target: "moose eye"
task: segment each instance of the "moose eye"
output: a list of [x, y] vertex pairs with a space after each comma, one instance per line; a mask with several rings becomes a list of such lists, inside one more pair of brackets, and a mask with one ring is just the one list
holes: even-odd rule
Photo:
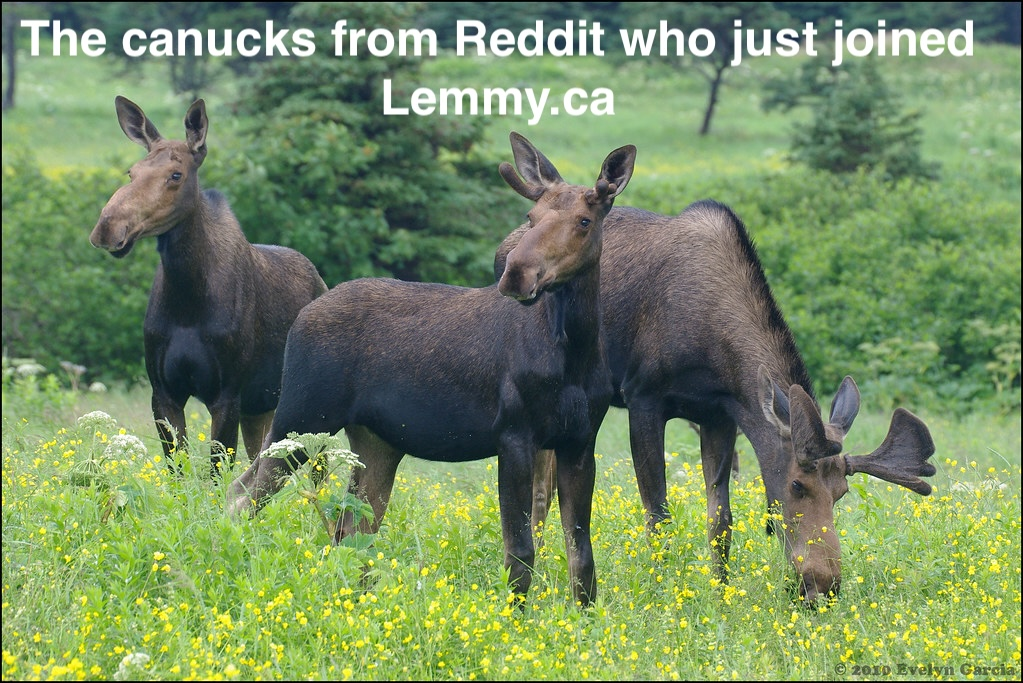
[[591, 220], [587, 218], [582, 218], [579, 223], [580, 227], [584, 228], [585, 229], [589, 227], [591, 223]]
[[182, 177], [182, 173], [180, 172], [175, 172], [170, 175], [170, 180], [176, 182], [180, 181]]
[[806, 494], [806, 490], [803, 484], [799, 480], [794, 480], [791, 484], [792, 491], [794, 495], [798, 497], [802, 497]]

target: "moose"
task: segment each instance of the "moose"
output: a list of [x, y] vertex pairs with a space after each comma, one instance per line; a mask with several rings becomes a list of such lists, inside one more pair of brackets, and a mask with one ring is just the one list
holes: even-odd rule
[[152, 411], [167, 460], [172, 468], [186, 437], [184, 406], [191, 396], [204, 402], [211, 414], [212, 468], [215, 478], [226, 461], [233, 462], [240, 427], [249, 458], [259, 452], [280, 394], [280, 380], [287, 333], [299, 310], [328, 289], [314, 266], [304, 255], [287, 247], [249, 244], [225, 197], [215, 190], [200, 190], [197, 173], [207, 154], [208, 119], [202, 98], [191, 105], [184, 118], [185, 141], [165, 140], [139, 106], [119, 95], [115, 100], [118, 121], [127, 138], [147, 149], [147, 157], [130, 167], [128, 184], [118, 189], [104, 207], [90, 237], [91, 244], [121, 259], [129, 254], [139, 239], [155, 236], [160, 257], [144, 320], [145, 364], [152, 387]]
[[[935, 448], [926, 424], [906, 409], [895, 410], [885, 442], [869, 456], [841, 455], [843, 441], [859, 409], [861, 396], [853, 379], [846, 376], [834, 397], [827, 423], [823, 420], [804, 361], [768, 285], [758, 254], [743, 222], [727, 206], [711, 200], [696, 202], [674, 217], [629, 207], [614, 208], [605, 219], [601, 286], [602, 320], [614, 390], [612, 406], [627, 408], [633, 462], [649, 532], [669, 520], [664, 454], [665, 422], [676, 417], [698, 424], [707, 501], [708, 532], [719, 577], [726, 581], [731, 539], [730, 479], [738, 428], [748, 437], [759, 463], [771, 514], [767, 532], [777, 534], [796, 573], [799, 597], [809, 605], [839, 592], [841, 578], [839, 540], [835, 531], [833, 506], [848, 490], [847, 477], [860, 471], [928, 496], [932, 487], [918, 477], [936, 474], [928, 460]], [[556, 476], [549, 451], [536, 454], [533, 527], [546, 518]], [[495, 274], [502, 271], [510, 250], [528, 233], [525, 225], [505, 239], [495, 256]]]
[[[590, 530], [591, 504], [595, 477], [594, 440], [611, 401], [611, 383], [600, 330], [599, 286], [603, 220], [632, 176], [637, 148], [621, 146], [607, 156], [593, 188], [566, 183], [551, 162], [520, 134], [510, 134], [516, 169], [504, 161], [498, 171], [514, 192], [534, 202], [521, 241], [509, 254], [499, 282], [482, 289], [374, 278], [341, 283], [303, 309], [289, 333], [285, 354], [281, 399], [264, 447], [295, 433], [335, 433], [344, 429], [364, 468], [353, 468], [348, 489], [373, 508], [371, 522], [342, 511], [332, 540], [336, 543], [357, 532], [376, 534], [387, 509], [398, 465], [405, 454], [432, 461], [461, 462], [497, 456], [499, 499], [505, 563], [513, 592], [523, 598], [529, 589], [535, 554], [530, 521], [534, 456], [539, 449], [552, 449], [574, 600], [586, 606], [597, 594]], [[258, 509], [310, 455], [299, 450], [284, 458], [261, 455], [228, 488], [228, 511], [235, 516]]]

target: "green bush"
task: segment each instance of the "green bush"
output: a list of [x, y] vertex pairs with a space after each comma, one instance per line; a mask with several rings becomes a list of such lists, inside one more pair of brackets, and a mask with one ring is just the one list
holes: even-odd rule
[[766, 96], [761, 104], [765, 111], [780, 109], [784, 111], [805, 104], [812, 108], [812, 120], [795, 128], [793, 133], [791, 158], [814, 169], [840, 173], [851, 173], [861, 169], [878, 169], [891, 179], [908, 178], [937, 179], [939, 164], [924, 161], [920, 150], [923, 132], [919, 124], [920, 112], [904, 112], [899, 99], [883, 78], [874, 59], [859, 60], [834, 67], [829, 65], [829, 55], [805, 63], [793, 76], [770, 79], [765, 84]]
[[111, 171], [73, 171], [55, 179], [45, 176], [27, 154], [5, 148], [3, 167], [3, 345], [6, 356], [33, 358], [51, 373], [62, 375], [61, 360], [87, 367], [82, 382], [129, 380], [145, 376], [142, 323], [157, 259], [154, 247], [136, 249], [127, 259], [117, 261], [89, 243], [89, 234], [108, 198], [123, 181], [123, 176]]

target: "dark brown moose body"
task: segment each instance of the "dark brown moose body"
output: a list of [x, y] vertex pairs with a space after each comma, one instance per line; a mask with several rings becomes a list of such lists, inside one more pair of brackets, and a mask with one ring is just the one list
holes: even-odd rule
[[249, 244], [223, 195], [199, 187], [198, 170], [207, 153], [206, 137], [208, 125], [203, 99], [192, 104], [185, 117], [186, 141], [165, 140], [139, 107], [123, 97], [116, 98], [117, 119], [128, 138], [146, 148], [148, 155], [129, 171], [131, 182], [116, 191], [104, 208], [89, 240], [118, 258], [126, 256], [140, 238], [155, 237], [160, 256], [144, 323], [145, 362], [153, 391], [152, 410], [169, 464], [186, 439], [184, 405], [193, 395], [207, 405], [212, 418], [211, 437], [214, 441], [213, 470], [216, 475], [224, 457], [234, 460], [240, 425], [249, 458], [258, 454], [279, 397], [284, 348], [288, 330], [301, 308], [328, 289], [311, 262], [297, 251], [279, 246]]
[[[700, 425], [702, 462], [707, 494], [708, 536], [716, 551], [719, 575], [726, 579], [731, 537], [730, 474], [738, 428], [747, 436], [758, 458], [771, 512], [779, 514], [772, 524], [799, 579], [799, 594], [809, 603], [838, 592], [840, 584], [840, 551], [832, 507], [848, 489], [847, 476], [861, 471], [928, 496], [932, 487], [918, 477], [933, 475], [933, 442], [924, 423], [905, 409], [896, 409], [886, 441], [870, 456], [841, 455], [843, 439], [858, 412], [860, 397], [854, 381], [847, 377], [837, 391], [827, 423], [823, 420], [803, 360], [771, 292], [745, 226], [727, 206], [711, 201], [699, 201], [674, 217], [631, 208], [616, 208], [606, 217], [601, 286], [603, 326], [615, 394], [611, 405], [628, 408], [631, 447], [640, 495], [651, 527], [668, 520], [664, 450], [665, 422], [680, 417]], [[548, 453], [540, 452], [536, 469], [534, 524], [546, 517], [553, 477]], [[503, 270], [504, 256], [519, 240], [520, 231], [509, 236], [496, 255], [495, 272]]]
[[[372, 506], [375, 518], [369, 523], [344, 512], [335, 530], [335, 543], [358, 530], [375, 534], [385, 513], [398, 465], [405, 454], [436, 461], [477, 460], [497, 455], [500, 508], [507, 566], [513, 590], [524, 595], [530, 586], [534, 552], [530, 521], [534, 456], [539, 449], [553, 449], [574, 598], [586, 605], [595, 597], [596, 582], [590, 537], [591, 502], [595, 476], [594, 451], [596, 433], [610, 403], [612, 389], [600, 332], [599, 289], [602, 222], [632, 174], [636, 148], [625, 146], [608, 155], [594, 188], [566, 184], [551, 163], [522, 136], [511, 134], [518, 176], [509, 164], [501, 165], [501, 174], [513, 189], [533, 202], [528, 230], [509, 255], [498, 285], [480, 289], [369, 278], [340, 284], [302, 310], [291, 331], [286, 348], [281, 401], [265, 445], [297, 433], [335, 433], [343, 428], [365, 468], [354, 468], [349, 489]], [[235, 515], [259, 508], [310, 455], [299, 451], [286, 458], [261, 456], [230, 486], [229, 510]]]

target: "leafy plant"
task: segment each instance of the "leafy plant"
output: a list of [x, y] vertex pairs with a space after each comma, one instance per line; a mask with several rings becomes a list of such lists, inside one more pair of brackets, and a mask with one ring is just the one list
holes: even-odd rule
[[766, 96], [762, 102], [764, 111], [779, 109], [786, 111], [800, 105], [810, 106], [813, 115], [810, 123], [796, 126], [793, 132], [791, 158], [812, 168], [837, 173], [852, 173], [862, 168], [879, 170], [892, 179], [904, 178], [933, 179], [938, 177], [938, 164], [923, 161], [920, 150], [922, 135], [921, 112], [904, 112], [897, 97], [885, 82], [874, 59], [863, 59], [831, 67], [828, 56], [805, 62], [794, 76], [770, 79], [765, 85]]
[[117, 261], [89, 244], [88, 234], [108, 198], [123, 181], [113, 170], [71, 171], [54, 178], [46, 174], [25, 150], [5, 144], [3, 167], [3, 344], [6, 354], [35, 358], [41, 365], [55, 372], [63, 361], [86, 368], [78, 377], [85, 381], [131, 381], [144, 375], [142, 324], [157, 258], [155, 245], [135, 250], [130, 258]]
[[[314, 505], [328, 535], [333, 538], [340, 515], [348, 511], [352, 512], [356, 526], [364, 520], [373, 520], [372, 508], [347, 491], [342, 495], [333, 494], [324, 502], [321, 498], [321, 484], [339, 469], [346, 470], [363, 466], [356, 455], [344, 445], [344, 441], [338, 436], [324, 433], [308, 434], [289, 433], [288, 438], [272, 443], [259, 456], [265, 458], [289, 458], [295, 453], [301, 451], [312, 461], [310, 478], [312, 486], [303, 488], [300, 494]], [[371, 542], [371, 536], [357, 532], [351, 539], [346, 539], [344, 544], [359, 549], [365, 549]]]

